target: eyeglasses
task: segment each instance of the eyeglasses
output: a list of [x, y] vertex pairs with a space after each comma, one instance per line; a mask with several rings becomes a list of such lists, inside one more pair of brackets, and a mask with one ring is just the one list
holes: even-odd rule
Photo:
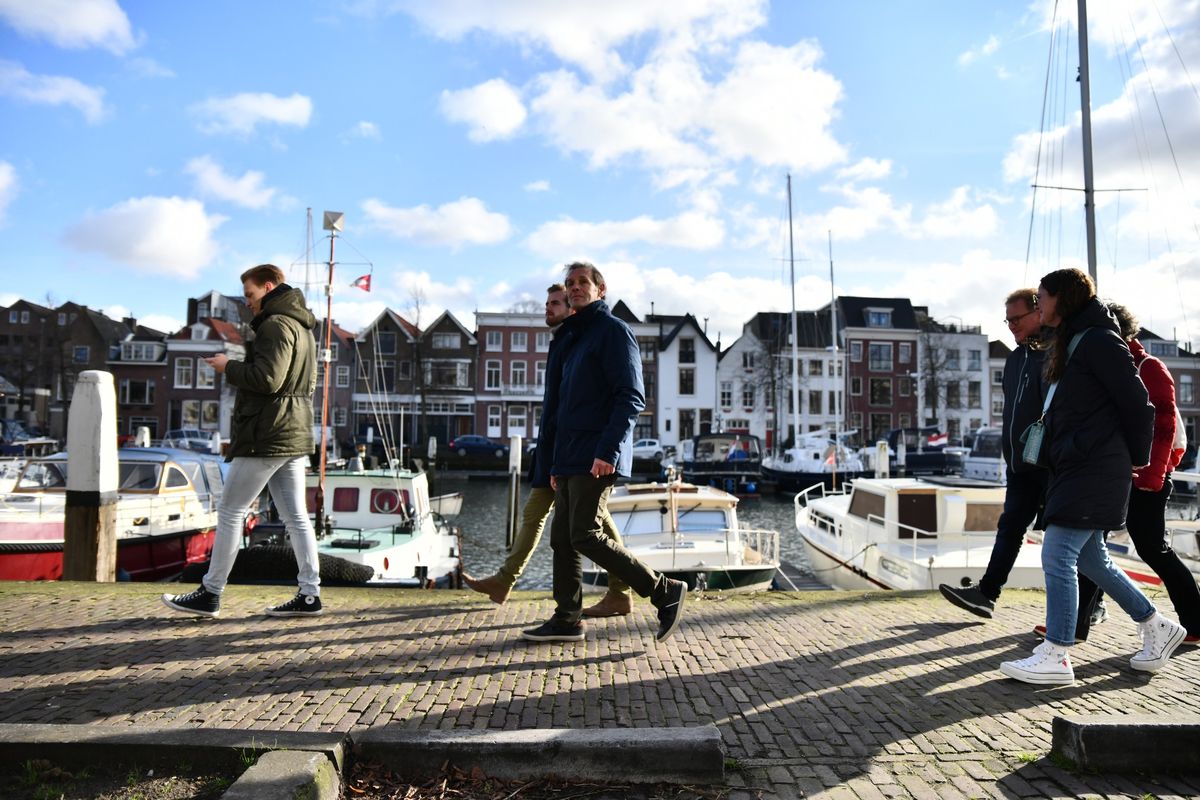
[[1038, 312], [1036, 308], [1022, 314], [1012, 317], [1006, 317], [1004, 321], [1007, 325], [1011, 326], [1017, 324], [1020, 320], [1029, 315]]

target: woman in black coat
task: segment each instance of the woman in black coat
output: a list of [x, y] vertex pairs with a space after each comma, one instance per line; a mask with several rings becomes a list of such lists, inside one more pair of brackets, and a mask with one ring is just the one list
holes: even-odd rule
[[1124, 526], [1133, 472], [1149, 462], [1155, 412], [1115, 320], [1096, 298], [1094, 285], [1088, 275], [1076, 269], [1061, 269], [1044, 276], [1038, 290], [1038, 304], [1043, 324], [1056, 329], [1044, 362], [1048, 396], [1044, 407], [1042, 456], [1050, 472], [1044, 516], [1045, 526], [1042, 553], [1047, 599], [1046, 639], [1029, 658], [1000, 664], [1003, 674], [1026, 682], [1042, 684], [1071, 683], [1075, 679], [1068, 651], [1075, 641], [1078, 594], [1077, 568], [1115, 601], [1140, 627], [1144, 646], [1130, 661], [1132, 669], [1153, 672], [1163, 667], [1186, 633], [1181, 626], [1159, 613], [1134, 583], [1109, 559], [1103, 534]]

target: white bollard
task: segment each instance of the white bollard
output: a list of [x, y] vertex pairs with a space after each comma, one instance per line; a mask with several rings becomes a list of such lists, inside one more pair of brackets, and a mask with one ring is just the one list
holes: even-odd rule
[[119, 470], [117, 449], [116, 404], [113, 374], [104, 371], [88, 370], [78, 376], [72, 397], [67, 437], [68, 467], [64, 530], [63, 580], [115, 582], [117, 561], [116, 532], [116, 510]]
[[889, 447], [886, 440], [877, 441], [876, 450], [875, 478], [886, 478], [890, 475], [889, 452]]
[[149, 447], [151, 440], [149, 427], [145, 426], [138, 426], [134, 439], [134, 445], [138, 447]]

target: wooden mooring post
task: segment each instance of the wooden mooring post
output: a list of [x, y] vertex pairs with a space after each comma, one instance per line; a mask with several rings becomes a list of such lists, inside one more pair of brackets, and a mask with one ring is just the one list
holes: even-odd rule
[[116, 527], [117, 494], [119, 471], [117, 452], [116, 403], [113, 374], [104, 371], [88, 370], [78, 376], [73, 393], [67, 435], [68, 466], [64, 530], [63, 580], [115, 582], [117, 562]]

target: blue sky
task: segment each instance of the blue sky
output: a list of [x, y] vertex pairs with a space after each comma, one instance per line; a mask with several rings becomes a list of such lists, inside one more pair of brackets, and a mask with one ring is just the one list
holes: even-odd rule
[[[942, 318], [975, 324], [1000, 337], [1003, 295], [1056, 267], [1083, 265], [1082, 195], [1029, 188], [1033, 184], [1081, 187], [1073, 0], [1050, 2], [758, 2], [754, 0], [609, 0], [603, 3], [506, 0], [161, 3], [106, 0], [0, 0], [0, 237], [6, 257], [0, 302], [72, 300], [170, 330], [183, 322], [187, 298], [212, 289], [238, 293], [237, 275], [248, 266], [272, 260], [304, 282], [305, 211], [339, 210], [347, 216], [338, 252], [334, 318], [354, 330], [388, 306], [427, 325], [445, 308], [471, 327], [474, 312], [535, 300], [568, 260], [590, 259], [606, 273], [610, 299], [623, 299], [639, 314], [692, 312], [728, 345], [755, 311], [788, 309], [785, 175], [793, 174], [797, 304], [803, 310], [828, 302], [830, 233], [839, 294], [907, 295]], [[1101, 294], [1128, 303], [1156, 333], [1200, 342], [1200, 323], [1186, 307], [1200, 284], [1200, 93], [1200, 3], [1195, 0], [1090, 3], [1097, 187], [1133, 190], [1099, 195]], [[372, 293], [348, 287], [367, 267], [373, 265]], [[1043, 85], [1051, 86], [1042, 137]]]

